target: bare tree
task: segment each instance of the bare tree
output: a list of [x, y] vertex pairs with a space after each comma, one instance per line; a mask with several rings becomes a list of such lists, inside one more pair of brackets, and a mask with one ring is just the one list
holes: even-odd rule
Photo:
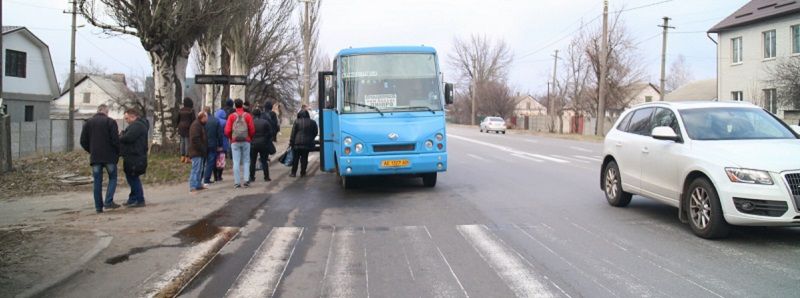
[[671, 63], [668, 76], [667, 76], [665, 89], [667, 89], [662, 92], [668, 93], [673, 91], [686, 84], [690, 82], [694, 79], [693, 74], [691, 68], [688, 64], [684, 55], [678, 55], [675, 61]]
[[[453, 53], [450, 57], [449, 65], [458, 77], [459, 86], [466, 89], [459, 91], [467, 96], [469, 107], [469, 114], [468, 119], [471, 118], [472, 105], [471, 100], [473, 94], [480, 95], [480, 86], [484, 85], [488, 86], [490, 82], [506, 82], [510, 66], [513, 61], [513, 54], [505, 41], [501, 39], [493, 41], [484, 36], [472, 35], [469, 40], [463, 40], [455, 37]], [[482, 98], [476, 95], [475, 99], [476, 113], [481, 105]], [[472, 90], [474, 85], [479, 90]], [[465, 123], [471, 123], [471, 120]]]
[[800, 58], [794, 57], [788, 57], [780, 59], [776, 64], [768, 69], [769, 79], [768, 83], [777, 89], [778, 100], [781, 106], [792, 109], [800, 107]]
[[228, 11], [230, 6], [227, 0], [183, 0], [161, 1], [103, 0], [79, 0], [80, 12], [89, 23], [106, 31], [107, 34], [126, 34], [138, 37], [144, 49], [149, 53], [152, 65], [155, 85], [157, 120], [155, 134], [159, 135], [160, 142], [164, 143], [168, 141], [167, 136], [173, 133], [173, 127], [166, 124], [166, 120], [171, 118], [179, 103], [182, 89], [176, 87], [175, 82], [180, 74], [176, 75], [176, 66], [180, 59], [188, 57], [189, 50], [200, 35], [208, 30], [209, 25], [215, 22]]
[[513, 91], [511, 89], [505, 82], [499, 81], [488, 81], [478, 84], [478, 91], [476, 94], [481, 100], [478, 105], [478, 114], [484, 116], [498, 116], [504, 119], [508, 119], [513, 116], [516, 107], [518, 103], [518, 99], [513, 95]]
[[294, 108], [297, 85], [297, 74], [295, 70], [297, 56], [296, 54], [299, 47], [297, 29], [291, 22], [295, 5], [294, 0], [282, 0], [271, 3], [264, 3], [258, 18], [261, 23], [259, 33], [252, 36], [257, 45], [253, 63], [249, 67], [249, 74], [252, 79], [247, 89], [247, 97], [251, 102], [262, 103], [267, 100], [272, 101], [278, 108], [279, 112]]
[[[608, 111], [621, 111], [629, 106], [631, 98], [629, 94], [632, 90], [634, 85], [644, 80], [644, 69], [634, 41], [626, 29], [618, 14], [610, 26], [608, 43], [607, 62], [608, 69], [606, 106]], [[591, 92], [586, 92], [579, 105], [583, 110], [593, 116], [598, 117], [596, 114], [599, 95], [600, 62], [601, 44], [601, 33], [599, 29], [587, 35], [584, 51], [590, 66], [591, 74], [587, 80], [591, 87]]]
[[300, 35], [302, 43], [302, 59], [298, 59], [299, 88], [298, 89], [302, 104], [308, 104], [311, 96], [316, 90], [317, 82], [314, 77], [314, 72], [320, 70], [320, 62], [322, 54], [318, 51], [319, 35], [320, 11], [322, 0], [314, 0], [315, 3], [305, 2], [304, 12], [300, 14]]

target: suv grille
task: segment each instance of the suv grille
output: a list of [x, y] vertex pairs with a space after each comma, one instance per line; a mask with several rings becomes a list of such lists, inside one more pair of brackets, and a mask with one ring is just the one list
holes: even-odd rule
[[377, 153], [382, 152], [395, 152], [410, 151], [414, 151], [415, 149], [415, 144], [401, 144], [397, 145], [373, 145], [373, 151]]
[[800, 173], [794, 173], [790, 174], [786, 174], [785, 177], [788, 186], [793, 196], [796, 208], [800, 209]]

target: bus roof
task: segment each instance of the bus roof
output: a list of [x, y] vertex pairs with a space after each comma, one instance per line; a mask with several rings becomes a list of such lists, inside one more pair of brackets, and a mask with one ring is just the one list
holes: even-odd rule
[[337, 56], [346, 56], [357, 55], [370, 54], [393, 53], [417, 53], [436, 54], [436, 50], [434, 48], [425, 46], [388, 46], [384, 47], [374, 47], [356, 48], [352, 48], [344, 49], [339, 52]]

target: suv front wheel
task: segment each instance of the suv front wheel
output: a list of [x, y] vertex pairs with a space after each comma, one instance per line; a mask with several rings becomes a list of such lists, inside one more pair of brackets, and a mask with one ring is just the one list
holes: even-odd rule
[[686, 194], [688, 216], [690, 225], [693, 231], [697, 236], [708, 239], [719, 238], [725, 237], [729, 232], [730, 228], [727, 222], [725, 221], [717, 192], [711, 182], [704, 178], [698, 178], [691, 183]]
[[623, 191], [620, 176], [620, 172], [618, 166], [615, 161], [611, 161], [606, 166], [603, 173], [603, 185], [606, 198], [609, 204], [616, 207], [624, 207], [628, 205], [632, 198], [632, 194]]

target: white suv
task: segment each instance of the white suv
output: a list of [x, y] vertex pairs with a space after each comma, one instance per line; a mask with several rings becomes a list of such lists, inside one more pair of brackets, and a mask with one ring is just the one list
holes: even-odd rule
[[800, 226], [800, 133], [766, 111], [749, 103], [733, 102], [688, 102], [672, 103], [660, 102], [638, 105], [625, 112], [606, 136], [604, 144], [604, 161], [602, 165], [601, 184], [609, 204], [619, 207], [628, 206], [633, 194], [651, 198], [678, 208], [680, 220], [689, 223], [694, 233], [702, 238], [717, 238], [727, 236], [729, 225], [763, 226]]

